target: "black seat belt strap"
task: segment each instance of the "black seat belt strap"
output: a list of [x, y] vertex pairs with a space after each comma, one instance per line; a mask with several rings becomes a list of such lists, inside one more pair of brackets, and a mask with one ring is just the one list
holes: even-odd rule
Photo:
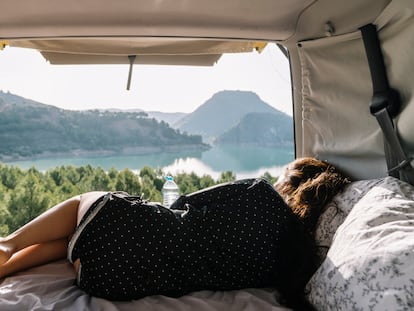
[[414, 170], [411, 165], [412, 158], [408, 158], [405, 154], [400, 142], [397, 132], [394, 126], [392, 118], [398, 114], [400, 109], [400, 99], [398, 91], [391, 88], [388, 81], [386, 69], [376, 26], [372, 24], [369, 24], [360, 28], [368, 61], [370, 71], [372, 80], [373, 94], [370, 106], [370, 111], [376, 118], [382, 130], [384, 137], [384, 147], [388, 170], [388, 174], [395, 177], [408, 182], [414, 185]]

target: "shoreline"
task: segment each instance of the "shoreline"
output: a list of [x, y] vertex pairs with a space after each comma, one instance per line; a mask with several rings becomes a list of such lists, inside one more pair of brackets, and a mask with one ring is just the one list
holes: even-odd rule
[[47, 159], [59, 157], [83, 157], [87, 158], [102, 157], [121, 156], [142, 155], [160, 152], [171, 153], [177, 152], [206, 151], [212, 147], [206, 144], [197, 144], [195, 145], [182, 145], [164, 146], [160, 147], [156, 146], [130, 147], [126, 147], [121, 150], [93, 150], [93, 151], [77, 149], [64, 152], [45, 152], [29, 156], [13, 155], [0, 155], [0, 162], [7, 164], [8, 162], [12, 162]]

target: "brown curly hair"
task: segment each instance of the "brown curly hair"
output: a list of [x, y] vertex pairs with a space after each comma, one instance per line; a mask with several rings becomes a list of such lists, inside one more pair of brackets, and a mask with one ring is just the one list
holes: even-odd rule
[[351, 181], [338, 170], [339, 169], [328, 163], [311, 157], [305, 157], [297, 159], [288, 165], [284, 173], [275, 184], [274, 186], [294, 213], [302, 220], [308, 230], [313, 233], [319, 216], [325, 205], [331, 201], [334, 196], [343, 189], [343, 187]]

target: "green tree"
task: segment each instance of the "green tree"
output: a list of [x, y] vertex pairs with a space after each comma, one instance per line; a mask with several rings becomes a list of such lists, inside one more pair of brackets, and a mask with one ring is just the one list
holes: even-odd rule
[[46, 190], [53, 194], [53, 201], [57, 203], [57, 202], [62, 201], [72, 196], [79, 194], [79, 189], [80, 181], [79, 183], [80, 176], [76, 168], [71, 166], [65, 167], [66, 166], [61, 166], [48, 170], [45, 174], [45, 181], [44, 186]]
[[279, 178], [271, 176], [272, 175], [268, 172], [266, 172], [260, 177], [268, 181], [269, 183], [274, 184], [277, 180]]
[[21, 183], [11, 194], [8, 207], [9, 213], [9, 229], [11, 232], [17, 229], [37, 216], [48, 208], [50, 203], [49, 197], [45, 192], [40, 178], [36, 170], [30, 170]]
[[141, 192], [141, 186], [137, 175], [130, 170], [128, 169], [124, 169], [117, 175], [115, 185], [115, 190], [119, 191], [123, 191], [127, 192], [132, 195], [139, 195]]
[[161, 177], [163, 172], [154, 170], [151, 166], [144, 166], [139, 172], [139, 177], [141, 178], [141, 182], [143, 189], [144, 194], [149, 196], [153, 201], [161, 202], [161, 190], [165, 180]]
[[77, 170], [79, 174], [79, 179], [80, 181], [87, 180], [92, 174], [94, 170], [94, 169], [91, 165], [87, 165], [85, 166], [81, 166], [77, 168]]
[[221, 183], [235, 181], [236, 179], [236, 177], [233, 172], [229, 171], [224, 171], [226, 172], [222, 172], [218, 180], [218, 183]]
[[152, 168], [148, 166], [145, 166], [140, 170], [139, 175], [142, 178], [146, 176], [148, 177], [148, 178], [147, 182], [151, 182], [155, 187], [156, 189], [160, 191], [162, 188], [164, 181], [164, 180], [162, 177], [162, 172], [155, 170]]
[[49, 171], [48, 174], [55, 184], [56, 186], [60, 186], [63, 184], [64, 180], [64, 171], [65, 169], [62, 165], [61, 167], [57, 167]]
[[5, 187], [1, 184], [0, 185], [0, 236], [5, 236], [9, 234], [9, 224], [8, 226], [9, 220], [8, 222], [9, 216], [9, 212], [6, 203], [6, 191]]
[[200, 179], [199, 181], [200, 187], [200, 189], [203, 189], [212, 186], [216, 184], [214, 180], [211, 176], [207, 175], [203, 175]]
[[23, 174], [22, 170], [20, 168], [12, 166], [6, 166], [0, 165], [0, 175], [2, 184], [8, 189], [14, 190], [18, 183], [18, 180], [22, 178]]
[[58, 194], [55, 196], [58, 198], [62, 201], [69, 197], [71, 197], [76, 195], [79, 193], [78, 188], [66, 180], [58, 189]]
[[155, 180], [157, 177], [156, 172], [149, 166], [145, 166], [140, 170], [139, 175], [141, 178], [145, 176], [148, 176], [150, 180]]
[[68, 181], [73, 185], [76, 185], [81, 180], [81, 176], [78, 170], [73, 166], [67, 166], [65, 169], [65, 176]]
[[187, 194], [196, 191], [200, 189], [200, 178], [194, 173], [186, 174], [188, 173], [179, 173], [174, 179], [175, 181], [179, 187], [180, 191], [180, 194]]
[[111, 187], [111, 180], [105, 171], [100, 167], [96, 168], [91, 179], [91, 190], [102, 191], [108, 191], [112, 190]]
[[156, 188], [153, 182], [153, 180], [147, 175], [143, 175], [145, 176], [141, 177], [141, 182], [142, 186], [141, 191], [144, 198], [150, 201], [157, 202], [162, 202], [162, 195], [160, 191]]
[[111, 180], [115, 180], [119, 172], [113, 167], [111, 167], [108, 172], [108, 176]]

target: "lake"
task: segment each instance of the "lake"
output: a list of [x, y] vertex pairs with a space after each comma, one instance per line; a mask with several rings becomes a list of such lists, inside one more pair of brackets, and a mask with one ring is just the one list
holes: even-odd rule
[[278, 176], [282, 170], [283, 166], [294, 159], [294, 155], [293, 148], [260, 147], [231, 145], [213, 145], [211, 149], [204, 151], [174, 152], [168, 153], [157, 153], [122, 156], [90, 157], [66, 157], [42, 159], [35, 159], [12, 162], [7, 162], [8, 165], [14, 165], [24, 169], [35, 167], [39, 170], [44, 171], [59, 166], [66, 165], [81, 166], [90, 165], [94, 167], [101, 167], [106, 170], [112, 167], [118, 170], [126, 168], [130, 169], [134, 171], [138, 171], [144, 166], [150, 166], [154, 168], [160, 168], [166, 173], [176, 174], [182, 172], [190, 173], [193, 172], [200, 176], [207, 174], [216, 180], [223, 171], [232, 171], [239, 179], [243, 178], [258, 177], [267, 172], [274, 176]]

